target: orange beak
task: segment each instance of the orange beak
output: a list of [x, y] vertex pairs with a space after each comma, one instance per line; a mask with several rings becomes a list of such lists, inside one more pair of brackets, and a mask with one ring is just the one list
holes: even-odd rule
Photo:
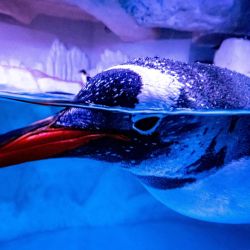
[[114, 137], [118, 139], [125, 140], [124, 136], [106, 134], [104, 133], [95, 133], [78, 129], [64, 128], [54, 128], [47, 125], [35, 129], [24, 134], [6, 143], [0, 147], [0, 167], [5, 167], [30, 161], [39, 160], [54, 157], [75, 149], [81, 146], [85, 145], [89, 142], [95, 140], [108, 136], [109, 137]]

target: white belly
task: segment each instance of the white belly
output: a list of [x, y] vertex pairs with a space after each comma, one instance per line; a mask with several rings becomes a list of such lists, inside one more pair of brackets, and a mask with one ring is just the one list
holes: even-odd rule
[[227, 223], [250, 223], [250, 156], [230, 163], [219, 170], [214, 174], [211, 175], [192, 184], [187, 185], [181, 188], [167, 190], [155, 189], [150, 187], [146, 187], [150, 193], [167, 206], [172, 209], [182, 214], [190, 217], [207, 221]]

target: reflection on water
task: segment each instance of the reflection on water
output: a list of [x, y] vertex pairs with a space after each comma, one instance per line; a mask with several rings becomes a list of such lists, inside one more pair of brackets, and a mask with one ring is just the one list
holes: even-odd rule
[[35, 93], [32, 94], [24, 92], [19, 92], [21, 91], [16, 92], [5, 90], [0, 88], [0, 98], [25, 102], [33, 104], [47, 105], [51, 106], [66, 107], [75, 107], [88, 109], [103, 110], [112, 112], [116, 112], [132, 114], [139, 114], [137, 113], [145, 114], [149, 114], [176, 115], [180, 114], [186, 115], [184, 114], [205, 115], [217, 115], [250, 114], [250, 109], [244, 109], [236, 110], [238, 109], [228, 110], [210, 110], [206, 109], [202, 110], [180, 109], [176, 109], [170, 108], [169, 110], [157, 108], [138, 109], [121, 107], [110, 107], [102, 105], [92, 104], [78, 103], [80, 102], [75, 100], [75, 96], [71, 93], [63, 92], [57, 92]]

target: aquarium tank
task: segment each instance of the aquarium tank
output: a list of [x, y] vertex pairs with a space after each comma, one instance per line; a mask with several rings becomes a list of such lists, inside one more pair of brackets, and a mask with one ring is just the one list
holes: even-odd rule
[[250, 244], [250, 4], [249, 0], [137, 0], [0, 0], [0, 250], [78, 250], [115, 249], [158, 250], [250, 250]]

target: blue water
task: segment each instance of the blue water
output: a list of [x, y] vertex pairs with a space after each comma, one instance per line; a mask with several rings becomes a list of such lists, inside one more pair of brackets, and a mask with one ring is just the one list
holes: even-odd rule
[[[250, 249], [250, 225], [229, 225], [199, 221], [177, 214], [153, 198], [131, 174], [119, 168], [113, 168], [110, 164], [88, 159], [54, 159], [28, 163], [0, 170], [0, 250], [19, 249], [116, 249], [129, 249], [205, 249], [246, 250]], [[33, 105], [26, 103], [0, 100], [0, 108], [1, 112], [0, 119], [0, 134], [24, 126], [55, 113], [59, 108], [48, 106]]]
[[104, 110], [106, 111], [123, 113], [132, 114], [148, 114], [177, 115], [185, 114], [200, 115], [233, 115], [250, 114], [250, 110], [246, 109], [236, 110], [238, 109], [230, 110], [205, 110], [199, 110], [179, 109], [171, 110], [171, 108], [167, 110], [163, 108], [154, 108], [150, 107], [141, 109], [137, 108], [138, 109], [121, 107], [110, 107], [102, 105], [92, 104], [86, 104], [75, 101], [75, 95], [65, 92], [53, 92], [37, 93], [29, 94], [31, 93], [17, 91], [17, 92], [5, 90], [2, 88], [0, 88], [0, 98], [3, 99], [35, 104], [44, 105], [54, 107], [76, 107], [88, 109]]

